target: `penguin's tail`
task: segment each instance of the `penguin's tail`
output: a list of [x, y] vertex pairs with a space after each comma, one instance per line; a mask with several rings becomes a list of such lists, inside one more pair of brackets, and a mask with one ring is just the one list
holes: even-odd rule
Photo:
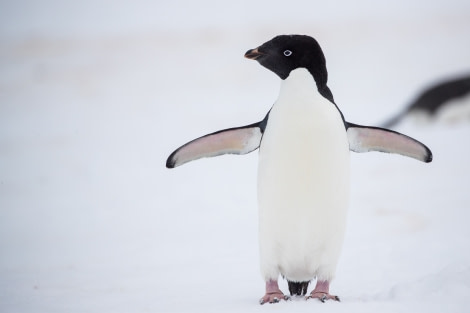
[[304, 296], [307, 292], [310, 281], [298, 282], [296, 282], [288, 281], [288, 286], [291, 296], [295, 295], [302, 296], [300, 295]]

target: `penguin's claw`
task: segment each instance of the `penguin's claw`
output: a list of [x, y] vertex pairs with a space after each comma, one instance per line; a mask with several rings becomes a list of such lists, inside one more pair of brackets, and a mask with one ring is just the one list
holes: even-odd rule
[[329, 293], [319, 292], [312, 291], [312, 292], [308, 297], [307, 295], [306, 300], [315, 298], [319, 300], [324, 303], [325, 302], [328, 300], [332, 300], [340, 302], [340, 298], [339, 297], [334, 295], [330, 295]]
[[287, 301], [288, 299], [289, 301], [290, 297], [286, 296], [281, 292], [280, 291], [278, 292], [267, 293], [260, 299], [259, 303], [262, 305], [266, 303], [277, 303], [281, 301], [282, 299]]

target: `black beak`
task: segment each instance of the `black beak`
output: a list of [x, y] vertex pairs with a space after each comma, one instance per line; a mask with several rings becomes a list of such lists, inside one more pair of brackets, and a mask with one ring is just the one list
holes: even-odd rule
[[244, 56], [249, 59], [256, 60], [263, 55], [265, 54], [261, 52], [257, 49], [259, 48], [255, 48], [247, 51]]

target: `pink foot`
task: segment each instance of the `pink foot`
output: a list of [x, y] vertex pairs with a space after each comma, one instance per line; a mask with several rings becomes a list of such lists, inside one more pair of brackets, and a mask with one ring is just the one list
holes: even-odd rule
[[290, 297], [284, 295], [278, 286], [277, 280], [270, 280], [266, 282], [266, 293], [259, 301], [261, 305], [265, 304], [266, 303], [277, 303], [281, 301], [282, 300], [288, 300], [289, 298]]
[[340, 299], [338, 296], [332, 295], [329, 294], [329, 282], [327, 281], [317, 281], [317, 284], [315, 288], [310, 294], [310, 295], [306, 297], [307, 300], [313, 298], [318, 299], [323, 302], [327, 300], [331, 300], [340, 301]]

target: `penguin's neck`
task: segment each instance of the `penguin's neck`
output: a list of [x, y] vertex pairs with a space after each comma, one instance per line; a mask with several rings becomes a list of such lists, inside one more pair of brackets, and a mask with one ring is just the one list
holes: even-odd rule
[[286, 79], [282, 81], [281, 86], [281, 93], [283, 89], [289, 90], [293, 89], [300, 90], [307, 90], [314, 89], [314, 91], [317, 91], [316, 84], [314, 79], [310, 72], [305, 68], [298, 68], [291, 71], [289, 75]]
[[[316, 82], [311, 74], [307, 69], [303, 68], [299, 68], [290, 72], [289, 76], [284, 80], [282, 81], [280, 91], [278, 102], [285, 103], [290, 106], [300, 105], [304, 105], [307, 103], [318, 103], [325, 99], [319, 92], [317, 88]], [[282, 101], [287, 100], [289, 101]]]
[[285, 110], [300, 110], [310, 109], [322, 111], [326, 109], [328, 110], [333, 107], [340, 115], [344, 123], [345, 123], [343, 114], [335, 103], [332, 94], [326, 84], [320, 90], [314, 78], [306, 68], [298, 68], [290, 72], [289, 76], [284, 80], [282, 81], [278, 101], [277, 99], [278, 106], [285, 106]]

